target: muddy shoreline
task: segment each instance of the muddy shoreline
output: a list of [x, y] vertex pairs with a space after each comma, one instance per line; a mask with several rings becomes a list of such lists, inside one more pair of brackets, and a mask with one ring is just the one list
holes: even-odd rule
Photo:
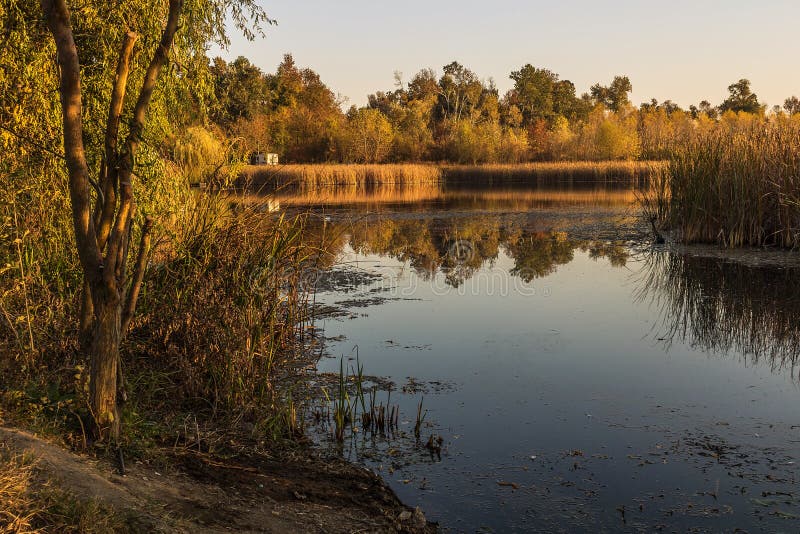
[[437, 531], [436, 525], [426, 522], [422, 512], [403, 505], [391, 489], [378, 477], [367, 470], [342, 460], [322, 459], [309, 448], [267, 454], [224, 457], [192, 451], [168, 454], [158, 462], [134, 462], [126, 466], [125, 475], [120, 475], [118, 466], [107, 458], [79, 455], [29, 433], [8, 427], [0, 427], [0, 445], [6, 451], [35, 458], [40, 483], [54, 485], [79, 500], [93, 501], [107, 507], [117, 515], [128, 532], [350, 532], [360, 531], [424, 533]]

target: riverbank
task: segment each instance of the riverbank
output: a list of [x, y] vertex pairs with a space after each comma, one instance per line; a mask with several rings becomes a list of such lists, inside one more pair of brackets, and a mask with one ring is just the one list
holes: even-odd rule
[[75, 454], [55, 444], [20, 430], [0, 426], [0, 502], [4, 508], [0, 517], [0, 527], [10, 527], [12, 532], [231, 532], [346, 532], [367, 531], [419, 533], [436, 531], [435, 526], [426, 522], [421, 512], [404, 506], [382, 480], [367, 470], [343, 461], [321, 460], [308, 450], [265, 452], [240, 456], [217, 456], [190, 450], [163, 451], [160, 461], [133, 462], [125, 466], [124, 473], [108, 459]]
[[[244, 531], [430, 531], [431, 525], [414, 526], [415, 516], [375, 476], [335, 458], [319, 459], [303, 433], [309, 393], [304, 385], [318, 358], [318, 339], [308, 321], [309, 292], [302, 274], [329, 266], [328, 239], [302, 216], [271, 217], [258, 206], [233, 210], [223, 195], [189, 195], [184, 208], [156, 227], [138, 311], [121, 346], [122, 376], [119, 381], [120, 439], [106, 442], [93, 435], [86, 353], [80, 346], [76, 320], [80, 295], [79, 274], [66, 245], [55, 254], [38, 235], [52, 236], [34, 225], [15, 242], [20, 253], [0, 275], [4, 291], [1, 311], [19, 321], [5, 323], [0, 338], [0, 427], [26, 430], [46, 439], [2, 440], [8, 461], [10, 502], [28, 504], [0, 520], [0, 531], [12, 521], [22, 524], [12, 532], [92, 532], [80, 525], [97, 523], [94, 514], [107, 518], [132, 511], [159, 528], [121, 525], [122, 532], [239, 530]], [[61, 468], [76, 461], [85, 467], [81, 477], [105, 486], [127, 485], [132, 501], [94, 501], [95, 491]], [[54, 507], [69, 500], [70, 514]], [[217, 495], [198, 500], [195, 495]], [[166, 500], [166, 508], [153, 505]]]

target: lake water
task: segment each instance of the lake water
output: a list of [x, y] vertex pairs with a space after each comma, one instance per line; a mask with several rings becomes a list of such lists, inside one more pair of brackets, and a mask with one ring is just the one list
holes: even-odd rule
[[[446, 530], [462, 532], [734, 531], [798, 532], [800, 524], [797, 478], [800, 455], [800, 392], [795, 364], [800, 344], [798, 269], [786, 253], [743, 254], [744, 262], [708, 249], [653, 249], [643, 244], [633, 205], [634, 192], [626, 185], [567, 183], [542, 187], [508, 184], [487, 190], [474, 187], [432, 185], [411, 190], [330, 191], [323, 195], [284, 194], [280, 205], [310, 209], [321, 228], [338, 239], [337, 277], [320, 287], [316, 301], [341, 311], [316, 320], [327, 341], [319, 372], [338, 374], [342, 360], [353, 370], [357, 361], [381, 388], [378, 399], [401, 405], [400, 432], [392, 437], [350, 430], [339, 448], [324, 430], [316, 435], [320, 443], [379, 472], [406, 503], [420, 507]], [[412, 432], [420, 400], [426, 414], [418, 443]], [[441, 453], [424, 448], [430, 436], [441, 437]]]

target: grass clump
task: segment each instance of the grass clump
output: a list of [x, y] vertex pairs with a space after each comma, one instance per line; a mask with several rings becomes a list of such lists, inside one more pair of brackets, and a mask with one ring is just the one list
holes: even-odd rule
[[122, 519], [111, 510], [94, 500], [80, 500], [62, 490], [40, 469], [35, 461], [28, 457], [12, 453], [0, 442], [0, 534], [29, 534], [50, 532], [83, 534], [116, 532], [125, 531], [125, 525]]

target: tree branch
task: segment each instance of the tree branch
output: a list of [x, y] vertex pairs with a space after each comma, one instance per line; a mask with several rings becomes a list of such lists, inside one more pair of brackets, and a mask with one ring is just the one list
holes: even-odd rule
[[133, 200], [133, 194], [131, 181], [137, 148], [144, 128], [146, 116], [160, 71], [167, 62], [168, 54], [179, 26], [179, 21], [183, 6], [183, 0], [170, 0], [167, 22], [161, 40], [147, 69], [144, 80], [136, 105], [125, 148], [119, 159], [119, 188], [120, 198], [119, 209], [108, 242], [106, 253], [107, 270], [104, 276], [113, 276], [116, 271], [120, 248], [123, 244], [125, 232], [128, 226], [128, 221], [132, 214]]
[[121, 325], [121, 334], [124, 339], [135, 311], [136, 305], [143, 281], [146, 268], [147, 255], [150, 247], [151, 233], [153, 225], [153, 219], [149, 217], [145, 220], [142, 230], [141, 238], [132, 280], [123, 311]]
[[69, 177], [69, 189], [72, 208], [73, 223], [79, 256], [85, 271], [91, 276], [98, 274], [101, 263], [101, 255], [97, 245], [94, 224], [91, 214], [89, 190], [90, 186], [88, 165], [86, 159], [83, 138], [82, 113], [82, 105], [79, 58], [71, 27], [70, 14], [65, 0], [40, 0], [48, 27], [55, 41], [60, 69], [60, 90], [64, 136], [64, 151]]
[[100, 250], [104, 248], [110, 233], [117, 204], [116, 192], [118, 187], [117, 180], [118, 171], [117, 152], [118, 135], [120, 119], [124, 103], [131, 58], [134, 45], [138, 37], [134, 32], [127, 31], [123, 38], [111, 98], [105, 133], [105, 149], [100, 180], [100, 184], [103, 194], [98, 210], [97, 235], [98, 246]]

